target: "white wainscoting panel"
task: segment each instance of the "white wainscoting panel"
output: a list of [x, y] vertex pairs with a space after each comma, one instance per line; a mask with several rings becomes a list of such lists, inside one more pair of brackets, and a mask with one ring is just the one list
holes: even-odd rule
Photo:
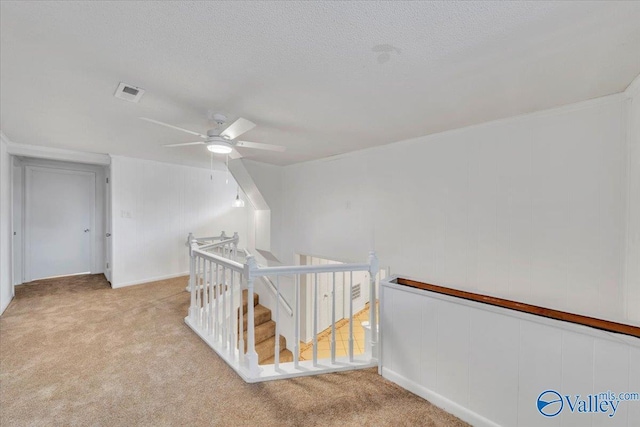
[[223, 172], [145, 160], [113, 156], [111, 175], [112, 186], [113, 260], [112, 287], [120, 287], [188, 274], [188, 257], [185, 245], [187, 235], [190, 231], [197, 237], [217, 235], [223, 230], [230, 236], [236, 231], [240, 236], [240, 247], [246, 247], [250, 204], [243, 208], [234, 208], [230, 205], [236, 197], [237, 185], [232, 178], [226, 183], [227, 174]]
[[[562, 331], [562, 346], [560, 350], [562, 355], [562, 364], [561, 368], [562, 378], [562, 390], [567, 390], [572, 387], [575, 390], [579, 390], [586, 394], [594, 392], [593, 376], [583, 374], [586, 372], [590, 372], [593, 368], [594, 357], [593, 352], [595, 337], [568, 331]], [[562, 414], [562, 427], [580, 427], [592, 425], [592, 414], [585, 414], [579, 417], [569, 414], [568, 415]], [[531, 413], [527, 419], [535, 419], [535, 407], [532, 407]]]
[[583, 396], [605, 392], [640, 392], [640, 339], [448, 296], [420, 290], [392, 283], [396, 276], [381, 282], [380, 304], [381, 342], [380, 368], [383, 376], [417, 394], [475, 426], [623, 426], [630, 427], [639, 425], [640, 402], [620, 402], [614, 417], [601, 413], [572, 413], [567, 403], [556, 417], [545, 417], [537, 409], [538, 395], [547, 390], [554, 390], [562, 395]]

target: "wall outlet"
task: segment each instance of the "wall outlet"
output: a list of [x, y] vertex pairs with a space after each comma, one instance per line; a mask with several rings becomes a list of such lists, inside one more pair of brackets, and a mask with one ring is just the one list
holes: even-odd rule
[[121, 217], [124, 218], [132, 218], [131, 212], [129, 211], [122, 210], [121, 213]]

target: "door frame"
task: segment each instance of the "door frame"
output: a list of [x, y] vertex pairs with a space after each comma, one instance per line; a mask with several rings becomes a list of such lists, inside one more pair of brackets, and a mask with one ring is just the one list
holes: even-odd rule
[[104, 208], [105, 212], [104, 223], [104, 232], [105, 236], [104, 245], [104, 258], [102, 261], [104, 264], [104, 274], [108, 282], [111, 284], [112, 282], [113, 260], [112, 251], [113, 246], [112, 241], [112, 202], [111, 179], [111, 169], [110, 166], [105, 168], [105, 203]]
[[31, 211], [30, 204], [32, 196], [30, 189], [32, 181], [32, 173], [39, 170], [40, 171], [78, 175], [84, 175], [89, 177], [93, 180], [92, 191], [92, 201], [90, 208], [90, 272], [92, 275], [95, 271], [95, 242], [96, 214], [96, 173], [91, 171], [84, 171], [62, 168], [29, 165], [25, 165], [24, 186], [24, 217], [23, 226], [24, 230], [23, 235], [23, 274], [24, 282], [29, 282], [32, 280], [31, 263], [29, 255], [31, 248]]

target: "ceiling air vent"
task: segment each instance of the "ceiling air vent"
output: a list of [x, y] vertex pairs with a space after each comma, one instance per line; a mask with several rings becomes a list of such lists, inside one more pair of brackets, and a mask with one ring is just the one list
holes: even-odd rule
[[138, 103], [145, 91], [141, 88], [126, 84], [121, 82], [118, 87], [114, 95], [117, 98], [136, 103]]

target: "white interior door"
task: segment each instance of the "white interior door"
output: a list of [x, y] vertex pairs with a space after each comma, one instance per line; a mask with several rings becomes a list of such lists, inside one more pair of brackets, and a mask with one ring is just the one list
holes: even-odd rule
[[24, 251], [23, 220], [23, 209], [24, 205], [23, 200], [24, 196], [23, 185], [24, 178], [23, 169], [18, 159], [14, 158], [13, 167], [12, 196], [12, 230], [13, 280], [13, 285], [18, 285], [24, 283], [23, 255]]
[[105, 213], [106, 217], [105, 226], [105, 267], [104, 272], [105, 276], [110, 283], [112, 280], [112, 240], [111, 236], [112, 226], [112, 214], [111, 209], [112, 205], [111, 192], [111, 182], [110, 169], [107, 169], [106, 173], [105, 206], [106, 206]]
[[[324, 273], [322, 274], [318, 274], [318, 283], [316, 284], [318, 287], [318, 332], [320, 332], [331, 326], [331, 295], [330, 280], [329, 274]], [[317, 262], [318, 265], [326, 265], [327, 261], [323, 259], [314, 258]]]
[[[318, 331], [322, 331], [332, 325], [333, 295], [333, 273], [320, 274], [318, 280], [319, 313], [318, 324], [319, 322]], [[344, 312], [343, 310], [344, 302], [343, 279], [344, 273], [335, 273], [336, 295], [335, 320], [338, 321], [344, 317]], [[337, 264], [337, 262], [323, 259], [318, 259], [318, 265]]]
[[25, 265], [25, 280], [29, 281], [48, 277], [91, 272], [93, 255], [93, 231], [95, 227], [95, 173], [42, 167], [28, 166], [26, 170], [26, 184]]

